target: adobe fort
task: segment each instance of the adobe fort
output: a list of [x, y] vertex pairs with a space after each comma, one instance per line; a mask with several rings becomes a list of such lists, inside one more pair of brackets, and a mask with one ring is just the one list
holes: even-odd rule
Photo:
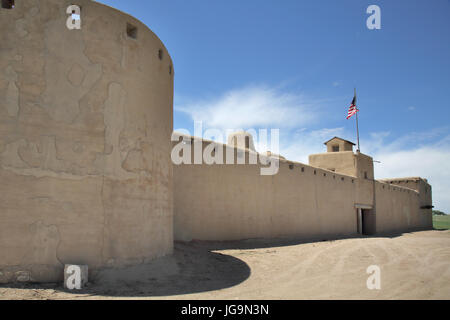
[[[0, 12], [0, 166], [0, 283], [20, 281], [45, 282], [62, 281], [64, 264], [88, 265], [91, 271], [146, 263], [155, 258], [172, 253], [174, 240], [235, 240], [253, 238], [295, 237], [312, 239], [432, 228], [431, 187], [424, 178], [375, 180], [372, 157], [353, 151], [353, 144], [338, 137], [327, 141], [327, 153], [311, 155], [307, 165], [280, 158], [278, 175], [260, 176], [260, 164], [241, 165], [171, 164], [173, 121], [173, 90], [174, 68], [169, 54], [161, 41], [143, 24], [127, 14], [90, 0], [2, 0]], [[243, 133], [246, 144], [216, 144], [216, 148], [233, 149], [238, 157], [259, 156], [250, 135]], [[66, 9], [74, 4], [82, 10], [78, 13]], [[66, 26], [78, 19], [80, 28]], [[200, 140], [203, 149], [211, 143]], [[189, 137], [194, 144], [200, 139]]]

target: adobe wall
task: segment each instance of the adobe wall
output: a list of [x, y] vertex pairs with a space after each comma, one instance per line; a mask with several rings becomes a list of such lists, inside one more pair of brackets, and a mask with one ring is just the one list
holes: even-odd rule
[[[357, 235], [357, 207], [372, 207], [369, 218], [373, 219], [375, 233], [406, 231], [416, 229], [431, 229], [431, 213], [420, 209], [420, 193], [409, 188], [394, 186], [373, 180], [341, 174], [295, 162], [281, 160], [278, 174], [271, 176], [260, 176], [260, 165], [206, 165], [192, 165], [188, 164], [174, 165], [174, 229], [175, 239], [180, 241], [201, 240], [221, 241], [260, 238], [292, 237], [310, 239]], [[230, 148], [216, 143], [216, 149], [223, 148], [223, 155]], [[370, 170], [364, 158], [359, 169]], [[203, 141], [203, 150], [209, 145], [210, 141]], [[250, 152], [246, 151], [246, 162]], [[349, 157], [352, 164], [355, 158]]]
[[[394, 232], [421, 229], [433, 229], [431, 209], [422, 209], [424, 202], [424, 198], [430, 198], [427, 204], [431, 203], [431, 189], [425, 192], [425, 184], [417, 183], [418, 190], [413, 189], [405, 186], [390, 184], [383, 181], [376, 181], [375, 186], [376, 218], [376, 226], [377, 232]], [[411, 188], [416, 185], [410, 185]]]
[[347, 175], [356, 177], [355, 166], [355, 154], [351, 151], [343, 151], [341, 152], [331, 152], [318, 154], [314, 154], [309, 156], [309, 164], [315, 167], [319, 167], [327, 170], [334, 171]]
[[[382, 182], [401, 187], [412, 189], [418, 191], [420, 196], [420, 207], [428, 207], [432, 205], [432, 186], [426, 181], [428, 180], [418, 177], [407, 177], [403, 178], [399, 178], [383, 179], [379, 181]], [[422, 210], [428, 210], [427, 213], [432, 214], [432, 207]]]
[[[144, 262], [155, 257], [171, 253], [173, 248], [172, 167], [170, 160], [170, 137], [172, 132], [173, 78], [172, 61], [163, 44], [146, 26], [128, 15], [93, 1], [83, 0], [16, 0], [14, 10], [0, 9], [0, 182], [0, 282], [16, 281], [19, 275], [32, 281], [61, 281], [64, 263], [87, 264], [93, 270], [102, 267], [113, 267]], [[68, 30], [66, 8], [72, 4], [81, 5], [82, 30]], [[127, 23], [137, 28], [137, 39], [127, 36]]]
[[330, 237], [357, 234], [357, 218], [354, 206], [358, 199], [362, 201], [373, 200], [373, 192], [356, 189], [357, 179], [306, 165], [287, 161], [281, 161], [278, 174], [271, 176], [261, 176], [259, 165], [185, 165], [174, 165], [174, 227], [175, 239], [183, 241], [198, 240], [236, 240], [254, 238], [298, 237], [305, 238]]

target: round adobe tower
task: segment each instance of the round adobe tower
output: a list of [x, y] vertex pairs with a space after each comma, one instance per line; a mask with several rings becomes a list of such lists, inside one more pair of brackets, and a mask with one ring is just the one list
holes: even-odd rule
[[[105, 267], [116, 267], [141, 263], [172, 252], [173, 245], [172, 224], [172, 170], [170, 160], [170, 139], [173, 128], [173, 70], [171, 58], [161, 41], [143, 24], [126, 14], [90, 0], [17, 0], [3, 1], [0, 10], [0, 213], [0, 283], [15, 281], [58, 281], [62, 279], [64, 264], [87, 264], [92, 271]], [[66, 24], [70, 15], [66, 11], [71, 4], [81, 7], [81, 29], [69, 29]]]

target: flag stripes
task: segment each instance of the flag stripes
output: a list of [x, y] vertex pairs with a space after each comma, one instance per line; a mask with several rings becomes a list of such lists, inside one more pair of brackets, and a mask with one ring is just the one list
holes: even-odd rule
[[359, 109], [357, 109], [356, 105], [354, 105], [352, 104], [349, 109], [347, 117], [347, 119], [349, 119], [358, 112], [359, 112]]
[[356, 93], [355, 91], [355, 95], [352, 101], [351, 106], [350, 106], [348, 111], [347, 120], [349, 119], [358, 112], [359, 112], [359, 110], [356, 105]]

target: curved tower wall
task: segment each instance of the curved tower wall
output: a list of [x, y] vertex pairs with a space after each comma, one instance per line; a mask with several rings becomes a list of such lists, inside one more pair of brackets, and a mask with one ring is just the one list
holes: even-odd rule
[[[171, 58], [161, 41], [144, 25], [128, 15], [98, 3], [86, 0], [67, 1], [55, 0], [16, 0], [14, 9], [0, 9], [0, 279], [0, 283], [27, 279], [40, 282], [62, 280], [63, 264], [87, 264], [93, 271], [102, 267], [115, 267], [146, 262], [150, 259], [170, 253], [173, 247], [172, 217], [172, 171], [170, 157], [173, 110], [173, 70]], [[69, 30], [66, 26], [68, 6], [73, 4], [81, 6], [81, 29]]]

